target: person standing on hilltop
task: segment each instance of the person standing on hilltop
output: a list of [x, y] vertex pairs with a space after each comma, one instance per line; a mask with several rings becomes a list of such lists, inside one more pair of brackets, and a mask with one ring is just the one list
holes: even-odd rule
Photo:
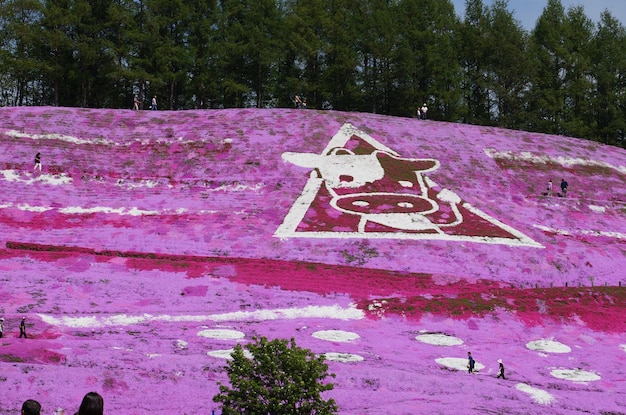
[[151, 102], [151, 110], [157, 110], [157, 99], [156, 95], [154, 95]]
[[421, 108], [420, 111], [421, 115], [421, 119], [425, 120], [427, 115], [428, 109], [428, 108], [426, 103], [424, 103]]
[[4, 337], [3, 336], [4, 326], [4, 318], [0, 318], [0, 338]]
[[135, 95], [134, 98], [133, 106], [133, 110], [139, 110], [139, 99], [137, 95]]
[[552, 196], [553, 183], [551, 179], [548, 181], [546, 195], [547, 196], [549, 197]]

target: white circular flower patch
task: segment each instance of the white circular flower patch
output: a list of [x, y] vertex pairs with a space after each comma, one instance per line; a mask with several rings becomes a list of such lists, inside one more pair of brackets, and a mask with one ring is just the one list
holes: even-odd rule
[[[212, 357], [220, 358], [228, 360], [232, 360], [232, 354], [235, 350], [231, 348], [232, 349], [215, 350], [207, 352], [207, 356], [208, 355]], [[246, 349], [244, 349], [243, 352], [245, 357], [249, 359], [253, 357], [251, 353]]]
[[338, 362], [359, 362], [365, 359], [360, 355], [345, 353], [329, 352], [323, 354], [326, 360]]
[[355, 340], [361, 337], [356, 333], [339, 330], [324, 330], [322, 331], [317, 331], [312, 334], [312, 337], [323, 340], [334, 342], [347, 342]]
[[[443, 358], [437, 358], [436, 362], [448, 368], [461, 371], [467, 371], [468, 359], [466, 358], [445, 357]], [[474, 367], [474, 371], [478, 371], [482, 370], [485, 366], [477, 362], [476, 362]]]
[[207, 330], [202, 330], [197, 333], [198, 336], [203, 337], [214, 339], [223, 340], [237, 340], [245, 338], [245, 333], [236, 330], [222, 329], [205, 329]]
[[553, 353], [567, 353], [571, 352], [571, 348], [565, 344], [552, 340], [546, 339], [542, 339], [529, 342], [525, 345], [528, 349], [533, 350], [544, 352]]
[[188, 344], [186, 341], [180, 339], [176, 341], [176, 344], [178, 348], [183, 349], [187, 348]]
[[600, 380], [601, 378], [600, 376], [592, 372], [585, 371], [580, 369], [555, 369], [550, 372], [553, 377], [560, 379], [568, 380], [578, 382], [586, 382]]
[[421, 342], [433, 345], [444, 346], [454, 346], [461, 345], [464, 343], [461, 339], [456, 337], [443, 334], [437, 334], [434, 333], [430, 334], [424, 334], [418, 335], [415, 339]]
[[535, 388], [529, 385], [523, 383], [519, 383], [516, 385], [516, 389], [522, 392], [529, 394], [533, 400], [537, 403], [542, 404], [550, 404], [555, 400], [554, 396], [547, 392], [543, 390]]
[[626, 351], [626, 344], [621, 344], [620, 347], [625, 353]]

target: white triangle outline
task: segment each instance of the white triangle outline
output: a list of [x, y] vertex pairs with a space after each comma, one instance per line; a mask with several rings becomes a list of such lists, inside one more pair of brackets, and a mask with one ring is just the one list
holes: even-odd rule
[[[276, 230], [273, 236], [281, 239], [294, 238], [303, 238], [358, 239], [387, 239], [410, 240], [433, 240], [483, 243], [525, 247], [544, 248], [544, 246], [517, 230], [488, 215], [479, 209], [466, 202], [461, 205], [473, 214], [511, 234], [515, 238], [439, 234], [425, 233], [382, 232], [310, 231], [297, 231], [297, 227], [304, 218], [325, 180], [318, 177], [313, 170], [302, 192], [296, 199], [280, 226]], [[387, 152], [395, 156], [400, 157], [398, 153], [379, 142], [368, 134], [346, 122], [331, 139], [326, 147], [320, 154], [325, 155], [335, 148], [342, 147], [355, 135], [376, 149]], [[432, 180], [428, 179], [431, 187], [437, 185]], [[438, 160], [433, 159], [439, 164]]]

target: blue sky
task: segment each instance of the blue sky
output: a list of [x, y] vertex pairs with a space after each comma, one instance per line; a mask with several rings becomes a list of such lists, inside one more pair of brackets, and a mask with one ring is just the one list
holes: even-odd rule
[[[602, 12], [606, 9], [610, 11], [613, 16], [626, 26], [626, 0], [560, 0], [566, 10], [570, 7], [580, 5], [584, 7], [585, 13], [594, 23], [598, 23]], [[529, 31], [533, 29], [537, 20], [542, 13], [544, 8], [548, 0], [509, 0], [509, 5], [508, 9], [512, 11], [515, 19], [521, 22], [522, 26]], [[465, 8], [466, 0], [452, 0], [458, 15], [463, 17]], [[483, 0], [484, 6], [491, 6], [493, 0]]]

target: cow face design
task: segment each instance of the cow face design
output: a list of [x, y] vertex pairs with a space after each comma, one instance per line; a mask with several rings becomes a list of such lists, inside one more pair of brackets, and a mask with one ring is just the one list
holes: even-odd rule
[[402, 157], [365, 133], [347, 124], [338, 131], [322, 154], [289, 152], [283, 153], [282, 158], [293, 165], [311, 169], [309, 179], [303, 191], [275, 235], [279, 237], [340, 237], [470, 240], [517, 245], [541, 246], [522, 234], [492, 218], [465, 202], [452, 190], [440, 188], [428, 175], [441, 167], [437, 159]]

